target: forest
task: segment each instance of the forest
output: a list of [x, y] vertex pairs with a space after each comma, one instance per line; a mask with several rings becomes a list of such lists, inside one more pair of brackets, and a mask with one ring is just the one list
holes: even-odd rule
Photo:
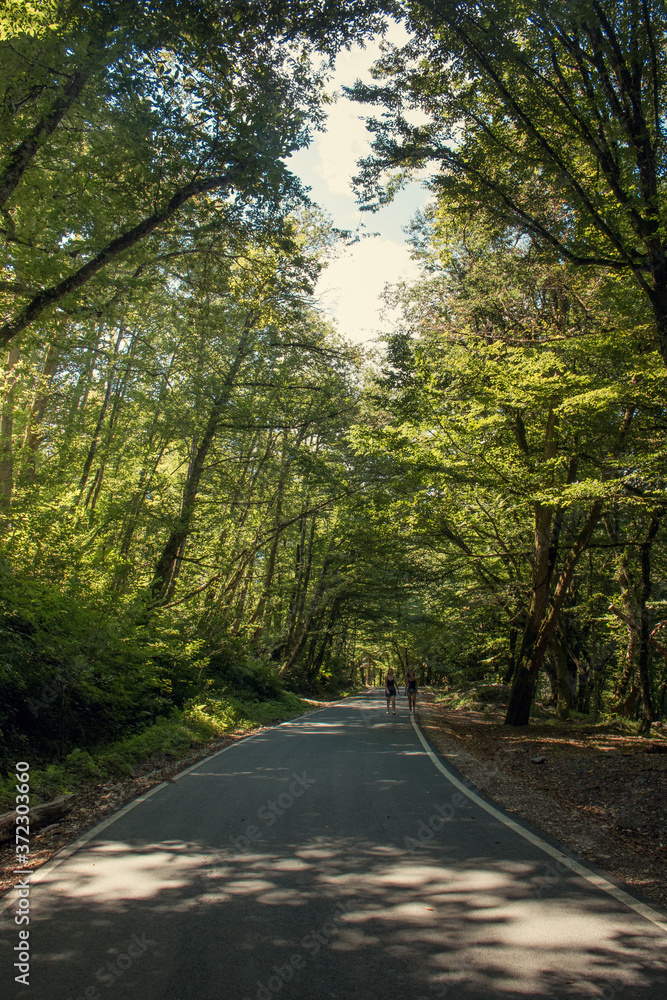
[[[562, 718], [619, 719], [646, 735], [667, 710], [666, 462], [667, 366], [666, 10], [657, 0], [494, 2], [368, 2], [129, 0], [6, 0], [0, 6], [1, 413], [0, 418], [0, 765], [4, 772], [27, 755], [58, 785], [59, 766], [94, 774], [98, 750], [147, 733], [178, 741], [186, 723], [206, 733], [265, 705], [285, 713], [301, 694], [334, 696], [412, 666], [429, 686], [508, 685], [507, 724], [525, 727], [538, 700]], [[333, 252], [353, 237], [333, 226], [289, 167], [290, 154], [306, 146], [325, 118], [328, 78], [337, 52], [383, 32], [390, 18], [404, 22], [409, 42], [388, 48], [374, 69], [374, 83], [350, 87], [349, 97], [378, 109], [367, 121], [374, 142], [353, 183], [369, 216], [415, 176], [428, 175], [429, 205], [406, 223], [421, 278], [386, 289], [401, 318], [375, 352], [344, 340], [317, 304], [316, 285]], [[107, 758], [121, 774], [127, 762], [109, 749]]]

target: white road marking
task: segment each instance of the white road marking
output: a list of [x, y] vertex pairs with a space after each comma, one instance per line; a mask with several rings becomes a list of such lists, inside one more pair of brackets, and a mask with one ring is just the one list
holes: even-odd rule
[[575, 873], [581, 876], [596, 887], [607, 893], [658, 927], [663, 933], [667, 933], [667, 921], [663, 915], [649, 906], [637, 900], [602, 877], [592, 872], [576, 861], [563, 854], [560, 850], [541, 840], [530, 831], [501, 812], [465, 785], [442, 763], [431, 749], [411, 714], [410, 721], [425, 751], [437, 769], [458, 789], [479, 807], [516, 833]]
[[[53, 858], [30, 874], [30, 886], [40, 881], [78, 850], [112, 824], [150, 797], [167, 786], [168, 782], [161, 782], [140, 795], [116, 812], [91, 828], [70, 844], [59, 850]], [[340, 701], [278, 724], [272, 727], [264, 727], [258, 732], [250, 736], [244, 737], [209, 756], [200, 760], [174, 776], [169, 783], [176, 783], [177, 779], [189, 773], [209, 761], [240, 744], [245, 743], [264, 733], [267, 729], [278, 728], [345, 702]], [[0, 904], [0, 915], [17, 905], [19, 886], [7, 891]]]
[[[659, 912], [637, 900], [602, 877], [592, 872], [547, 843], [542, 841], [531, 832], [505, 815], [458, 780], [455, 775], [446, 768], [430, 748], [411, 714], [410, 721], [426, 753], [439, 771], [458, 789], [477, 805], [516, 833], [565, 866], [657, 926], [663, 933], [667, 933], [667, 920]], [[141, 795], [83, 834], [75, 841], [60, 850], [55, 857], [31, 874], [30, 879], [31, 886], [43, 878], [106, 828], [163, 788], [167, 787], [167, 782], [162, 782]], [[348, 699], [342, 700], [284, 722], [242, 739], [197, 762], [173, 777], [172, 782], [191, 772], [205, 763], [243, 743], [250, 741], [270, 729], [289, 725], [323, 711], [343, 705]], [[0, 908], [0, 914], [15, 906], [18, 900], [18, 889], [8, 890]]]

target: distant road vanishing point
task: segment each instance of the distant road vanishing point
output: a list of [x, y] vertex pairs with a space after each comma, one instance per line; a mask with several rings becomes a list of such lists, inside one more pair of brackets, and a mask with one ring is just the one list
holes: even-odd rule
[[30, 990], [15, 982], [15, 894], [3, 900], [2, 997], [29, 996], [31, 1000], [273, 1000], [319, 1000], [323, 998], [376, 1000], [503, 1000], [509, 998], [663, 1000], [667, 992], [667, 919], [604, 882], [544, 835], [526, 830], [453, 776], [453, 783], [412, 722], [402, 697], [395, 717], [386, 715], [381, 692], [350, 699], [242, 740], [140, 797], [90, 832], [70, 855], [50, 863], [30, 891]]

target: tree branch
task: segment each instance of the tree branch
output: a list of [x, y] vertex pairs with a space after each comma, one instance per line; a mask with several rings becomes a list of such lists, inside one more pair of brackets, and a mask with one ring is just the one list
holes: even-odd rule
[[134, 227], [113, 240], [78, 270], [58, 283], [40, 291], [17, 316], [0, 328], [0, 349], [10, 342], [15, 336], [33, 323], [46, 309], [86, 284], [93, 276], [121, 254], [134, 246], [175, 215], [186, 202], [196, 195], [231, 186], [243, 172], [244, 167], [238, 164], [222, 175], [192, 181], [177, 191], [162, 209], [147, 217]]
[[25, 171], [46, 137], [52, 134], [69, 109], [76, 100], [89, 77], [89, 70], [79, 70], [71, 77], [62, 94], [56, 100], [47, 114], [37, 122], [31, 131], [9, 156], [5, 166], [0, 175], [0, 207], [4, 206], [18, 185]]

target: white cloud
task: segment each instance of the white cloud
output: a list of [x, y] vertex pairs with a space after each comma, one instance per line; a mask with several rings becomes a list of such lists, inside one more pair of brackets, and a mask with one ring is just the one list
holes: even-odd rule
[[[396, 317], [380, 299], [386, 284], [415, 280], [419, 270], [411, 259], [401, 231], [412, 214], [426, 202], [426, 192], [416, 183], [409, 190], [398, 194], [394, 202], [366, 220], [367, 229], [380, 231], [382, 235], [366, 239], [342, 251], [323, 273], [317, 288], [317, 295], [321, 308], [331, 315], [342, 335], [356, 342], [373, 340], [384, 330], [388, 330]], [[315, 133], [311, 147], [295, 155], [292, 165], [306, 183], [312, 187], [314, 197], [332, 216], [335, 226], [353, 229], [361, 220], [351, 187], [351, 177], [358, 173], [357, 160], [371, 152], [371, 137], [363, 120], [364, 114], [380, 114], [382, 109], [353, 102], [342, 96], [341, 85], [351, 86], [357, 78], [371, 83], [370, 66], [380, 55], [380, 41], [338, 54], [333, 78], [328, 88], [330, 93], [339, 95], [335, 104], [330, 107], [325, 133]], [[408, 37], [401, 25], [393, 24], [386, 39], [396, 45], [402, 45]]]
[[[341, 89], [343, 85], [351, 86], [358, 78], [367, 83], [373, 82], [369, 68], [381, 54], [380, 41], [372, 41], [364, 48], [358, 45], [347, 51], [342, 52], [337, 56], [335, 70], [329, 90], [339, 98], [328, 114], [326, 134], [317, 134], [314, 145], [318, 158], [314, 171], [326, 182], [330, 193], [352, 197], [350, 182], [352, 176], [358, 172], [357, 160], [370, 153], [371, 134], [366, 130], [363, 115], [376, 113], [378, 109], [351, 101], [343, 96]], [[402, 26], [393, 23], [386, 38], [395, 45], [403, 44], [408, 37]]]
[[324, 272], [318, 285], [317, 294], [320, 305], [332, 315], [341, 334], [356, 342], [371, 340], [379, 335], [381, 329], [387, 329], [395, 315], [389, 311], [380, 298], [386, 284], [415, 280], [419, 272], [416, 264], [411, 260], [408, 248], [384, 237], [367, 238], [346, 249]]
[[[338, 87], [343, 84], [350, 85], [358, 76], [365, 82], [371, 82], [370, 66], [380, 57], [382, 40], [379, 39], [367, 42], [365, 48], [360, 45], [355, 45], [349, 50], [342, 50], [336, 58], [334, 82]], [[397, 22], [390, 22], [384, 40], [393, 45], [400, 46], [405, 44], [410, 37], [402, 25]]]
[[357, 160], [370, 152], [369, 134], [363, 121], [358, 119], [363, 110], [362, 106], [341, 98], [328, 115], [327, 132], [316, 137], [315, 148], [318, 155], [315, 171], [325, 182], [330, 193], [352, 197], [351, 178], [358, 172]]

